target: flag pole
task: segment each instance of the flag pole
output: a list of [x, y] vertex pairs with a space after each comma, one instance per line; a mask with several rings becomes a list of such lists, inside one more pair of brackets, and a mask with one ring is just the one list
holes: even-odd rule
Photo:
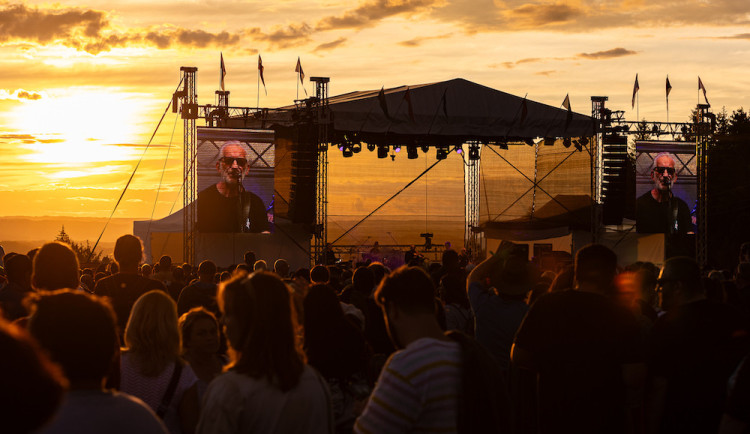
[[260, 68], [257, 68], [257, 94], [256, 105], [256, 109], [259, 109], [259, 94], [260, 76]]

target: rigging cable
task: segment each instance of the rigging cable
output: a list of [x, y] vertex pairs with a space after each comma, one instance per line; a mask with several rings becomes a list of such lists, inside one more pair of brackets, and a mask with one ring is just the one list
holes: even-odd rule
[[[170, 98], [169, 102], [149, 140], [131, 175], [115, 205], [96, 242], [91, 250], [87, 259], [87, 263], [90, 260], [104, 233], [108, 225], [113, 217], [127, 190], [133, 179], [135, 174], [154, 138], [164, 118], [172, 103], [172, 99]], [[182, 78], [174, 91], [177, 92], [182, 84], [183, 80]]]

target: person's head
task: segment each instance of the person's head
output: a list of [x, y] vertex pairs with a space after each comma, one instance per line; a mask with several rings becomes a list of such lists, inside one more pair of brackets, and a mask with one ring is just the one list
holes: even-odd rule
[[204, 260], [199, 264], [198, 271], [199, 278], [205, 280], [209, 279], [212, 280], [217, 271], [217, 268], [214, 262], [210, 260]]
[[180, 267], [183, 271], [183, 275], [187, 277], [187, 276], [191, 276], [193, 273], [193, 268], [190, 264], [186, 263], [183, 263]]
[[32, 337], [25, 330], [0, 319], [0, 370], [3, 374], [0, 378], [0, 418], [4, 432], [15, 433], [26, 433], [35, 432], [51, 419], [62, 402], [67, 382], [60, 367], [51, 361], [48, 355]]
[[381, 282], [384, 277], [390, 273], [390, 271], [383, 263], [379, 262], [374, 262], [370, 264], [369, 263], [368, 267], [373, 273], [375, 281], [375, 285], [377, 285]]
[[655, 189], [662, 191], [669, 191], [677, 178], [675, 163], [676, 160], [673, 154], [666, 152], [661, 152], [653, 159], [650, 175], [651, 179], [654, 184]]
[[162, 290], [153, 290], [142, 295], [134, 304], [125, 330], [124, 339], [128, 352], [134, 356], [142, 373], [147, 376], [154, 376], [159, 374], [168, 364], [173, 363], [180, 353], [181, 345], [181, 338], [178, 327], [177, 308], [176, 303]]
[[278, 259], [274, 264], [274, 272], [282, 278], [286, 278], [289, 275], [290, 269], [288, 262], [283, 259]]
[[311, 286], [304, 298], [303, 305], [303, 309], [305, 313], [304, 320], [304, 325], [305, 345], [308, 349], [311, 346], [321, 347], [324, 340], [332, 338], [331, 334], [335, 333], [345, 319], [343, 310], [333, 289], [328, 284], [316, 284]]
[[66, 244], [59, 242], [53, 242], [43, 245], [36, 254], [33, 261], [32, 282], [32, 286], [38, 290], [45, 290], [50, 291], [67, 288], [77, 288], [79, 283], [79, 263], [75, 252]]
[[323, 265], [317, 265], [311, 269], [310, 276], [312, 283], [327, 283], [330, 279], [330, 274], [327, 268]]
[[179, 318], [179, 325], [181, 333], [183, 337], [183, 348], [185, 352], [190, 351], [203, 354], [217, 354], [220, 348], [219, 324], [214, 314], [202, 307], [196, 307], [191, 309]]
[[267, 272], [256, 272], [246, 277], [233, 279], [220, 286], [218, 301], [222, 312], [226, 335], [234, 352], [232, 369], [239, 373], [255, 378], [265, 378], [276, 381], [283, 392], [290, 390], [298, 384], [304, 365], [305, 360], [295, 333], [296, 322], [289, 290], [277, 275]]
[[497, 289], [498, 293], [506, 297], [523, 299], [533, 287], [534, 281], [532, 274], [532, 267], [524, 254], [511, 254], [505, 261], [501, 267], [496, 267], [490, 274], [490, 280], [492, 285]]
[[118, 238], [115, 245], [114, 252], [115, 261], [123, 268], [130, 269], [134, 269], [141, 262], [143, 249], [142, 244], [140, 239], [133, 235], [127, 234]]
[[700, 268], [696, 261], [688, 257], [673, 257], [666, 261], [657, 281], [657, 291], [661, 296], [661, 308], [668, 311], [668, 310], [688, 302], [703, 298], [704, 294], [701, 278]]
[[253, 271], [266, 271], [268, 270], [268, 266], [265, 260], [257, 260], [253, 266]]
[[455, 304], [466, 308], [470, 308], [465, 287], [465, 279], [455, 274], [446, 274], [440, 279], [439, 294], [441, 298], [446, 305]]
[[244, 257], [244, 262], [251, 267], [255, 264], [256, 260], [257, 260], [256, 255], [253, 251], [247, 251], [245, 252]]
[[221, 178], [222, 182], [230, 186], [235, 187], [239, 186], [249, 170], [246, 151], [242, 144], [238, 141], [229, 141], [223, 145], [220, 152], [221, 156], [216, 164], [216, 168]]
[[149, 277], [152, 271], [152, 267], [149, 263], [145, 263], [141, 265], [140, 270], [141, 275], [145, 277]]
[[117, 352], [119, 343], [117, 331], [115, 314], [109, 302], [102, 298], [82, 292], [69, 290], [60, 290], [38, 296], [32, 306], [28, 327], [30, 332], [50, 355], [53, 360], [61, 365], [72, 387], [93, 388], [100, 389], [109, 372]]
[[5, 269], [8, 281], [24, 287], [29, 287], [31, 283], [32, 266], [32, 262], [30, 258], [23, 254], [16, 254], [8, 258], [8, 259], [5, 263]]
[[372, 292], [375, 286], [375, 276], [371, 269], [364, 267], [359, 267], [355, 269], [352, 277], [352, 281], [353, 289], [368, 295]]
[[171, 257], [167, 255], [163, 255], [159, 260], [159, 271], [162, 272], [167, 272], [171, 270], [172, 261]]
[[435, 314], [435, 290], [431, 279], [422, 268], [402, 266], [383, 279], [374, 295], [375, 300], [384, 313], [389, 334], [394, 344], [398, 347], [403, 347], [404, 320], [418, 318], [428, 321], [437, 321]]
[[442, 257], [442, 266], [445, 268], [457, 268], [459, 264], [459, 253], [452, 249], [448, 249], [443, 252]]
[[740, 249], [739, 262], [750, 262], [750, 242], [744, 242], [746, 243], [742, 243]]
[[589, 290], [605, 294], [609, 294], [613, 289], [612, 284], [617, 271], [617, 257], [615, 253], [605, 246], [598, 244], [590, 244], [585, 246], [577, 252], [575, 257], [574, 276], [575, 285], [579, 289]]

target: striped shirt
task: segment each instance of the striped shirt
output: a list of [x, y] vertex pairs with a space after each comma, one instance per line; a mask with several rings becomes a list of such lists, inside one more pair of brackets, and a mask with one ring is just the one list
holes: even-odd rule
[[421, 338], [411, 343], [404, 349], [393, 354], [383, 368], [375, 388], [365, 409], [355, 424], [355, 432], [364, 434], [417, 432], [424, 433], [456, 433], [458, 395], [461, 385], [461, 349], [458, 343], [430, 338]]

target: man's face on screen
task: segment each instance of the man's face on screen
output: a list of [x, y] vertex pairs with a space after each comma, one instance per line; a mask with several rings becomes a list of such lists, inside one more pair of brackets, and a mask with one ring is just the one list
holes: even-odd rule
[[221, 158], [217, 163], [217, 169], [221, 177], [223, 182], [229, 185], [237, 185], [241, 183], [242, 179], [247, 173], [248, 169], [248, 165], [244, 148], [239, 144], [231, 144], [224, 147]]
[[654, 182], [655, 188], [659, 190], [666, 191], [671, 190], [673, 183], [675, 182], [677, 177], [675, 169], [675, 163], [673, 159], [668, 156], [661, 156], [655, 160], [655, 166], [651, 174], [652, 179]]

